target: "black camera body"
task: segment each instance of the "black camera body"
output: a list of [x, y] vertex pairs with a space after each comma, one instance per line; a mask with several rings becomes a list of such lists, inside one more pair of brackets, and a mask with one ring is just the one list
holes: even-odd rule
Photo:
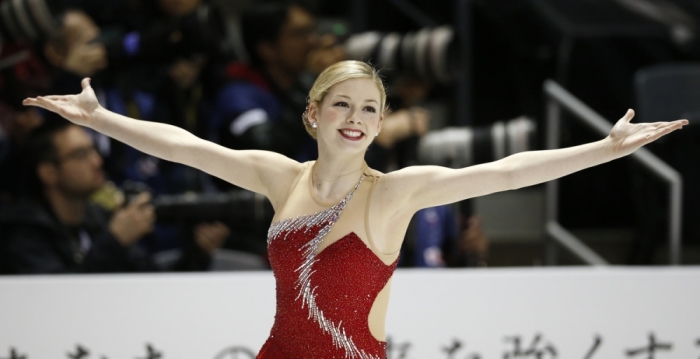
[[176, 18], [158, 18], [151, 21], [149, 25], [141, 30], [128, 33], [121, 33], [117, 36], [111, 35], [96, 40], [104, 45], [107, 50], [110, 66], [118, 66], [135, 63], [146, 62], [160, 64], [167, 63], [179, 58], [189, 58], [195, 55], [216, 53], [222, 48], [225, 36], [225, 19], [223, 13], [213, 4], [204, 2], [192, 13]]
[[158, 222], [175, 224], [209, 222], [218, 221], [228, 223], [237, 228], [257, 231], [266, 228], [272, 220], [274, 213], [271, 203], [263, 196], [247, 190], [238, 190], [229, 192], [205, 194], [207, 193], [188, 193], [176, 195], [160, 195], [153, 200]]
[[[179, 194], [165, 194], [156, 196], [151, 202], [155, 209], [157, 221], [160, 223], [189, 225], [204, 222], [221, 221], [239, 229], [258, 231], [266, 229], [274, 217], [274, 209], [265, 196], [247, 190], [239, 189], [227, 192], [205, 193], [188, 192]], [[122, 186], [126, 205], [130, 203], [140, 194], [144, 192], [152, 192], [149, 186], [141, 182], [125, 181]]]

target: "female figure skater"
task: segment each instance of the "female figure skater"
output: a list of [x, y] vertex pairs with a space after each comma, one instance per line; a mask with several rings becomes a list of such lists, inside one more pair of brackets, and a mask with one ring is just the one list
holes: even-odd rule
[[319, 156], [315, 162], [300, 163], [275, 153], [254, 150], [236, 151], [200, 139], [182, 129], [165, 124], [141, 121], [111, 113], [99, 105], [88, 79], [82, 81], [83, 92], [77, 95], [29, 98], [23, 104], [41, 107], [59, 114], [75, 123], [96, 130], [156, 157], [192, 166], [244, 188], [263, 194], [271, 201], [276, 214], [267, 237], [270, 262], [276, 278], [277, 310], [271, 334], [256, 358], [263, 359], [359, 358], [386, 359], [384, 323], [389, 299], [390, 279], [396, 267], [402, 241], [411, 217], [419, 209], [460, 201], [472, 197], [538, 184], [630, 154], [640, 147], [686, 125], [688, 121], [632, 124], [633, 111], [629, 110], [605, 139], [576, 147], [519, 153], [495, 162], [459, 169], [430, 166], [410, 167], [386, 174], [368, 168], [364, 161], [365, 151], [381, 130], [385, 111], [385, 91], [381, 80], [373, 68], [363, 62], [345, 61], [330, 66], [319, 76], [309, 94], [309, 107], [302, 117], [308, 132], [317, 140]]

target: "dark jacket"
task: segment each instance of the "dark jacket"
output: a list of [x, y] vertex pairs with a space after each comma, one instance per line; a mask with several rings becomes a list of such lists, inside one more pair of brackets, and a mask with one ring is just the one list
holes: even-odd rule
[[238, 63], [230, 63], [225, 70], [228, 81], [219, 88], [215, 96], [209, 126], [209, 139], [226, 147], [237, 149], [253, 149], [273, 151], [302, 162], [317, 158], [317, 144], [306, 131], [301, 118], [307, 105], [306, 98], [314, 79], [306, 74], [300, 76], [291, 89], [281, 89], [260, 70]]
[[[128, 272], [147, 269], [149, 266], [145, 256], [134, 247], [128, 248], [121, 245], [109, 231], [110, 213], [91, 203], [86, 207], [85, 220], [82, 226], [73, 229], [60, 223], [46, 204], [39, 201], [23, 200], [12, 206], [0, 209], [0, 273], [10, 274], [84, 273]], [[81, 248], [81, 237], [85, 238], [87, 234], [91, 246], [86, 250]]]

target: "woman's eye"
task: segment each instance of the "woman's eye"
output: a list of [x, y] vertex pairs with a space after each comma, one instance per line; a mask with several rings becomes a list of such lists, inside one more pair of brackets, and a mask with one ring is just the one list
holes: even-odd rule
[[344, 102], [340, 101], [342, 102], [338, 102], [334, 105], [337, 106], [348, 107], [348, 104], [345, 102]]
[[373, 113], [376, 113], [376, 109], [375, 108], [371, 106], [368, 106], [364, 109], [366, 110]]

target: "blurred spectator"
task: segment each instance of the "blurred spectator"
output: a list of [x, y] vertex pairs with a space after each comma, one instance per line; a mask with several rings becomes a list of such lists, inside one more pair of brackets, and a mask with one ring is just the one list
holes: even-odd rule
[[148, 204], [150, 197], [145, 194], [138, 197], [131, 203], [111, 216], [104, 210], [89, 202], [89, 197], [104, 185], [104, 174], [102, 170], [102, 159], [93, 146], [91, 139], [83, 129], [64, 120], [55, 119], [47, 123], [32, 133], [26, 144], [27, 183], [36, 195], [23, 198], [16, 204], [6, 208], [0, 214], [0, 226], [2, 233], [0, 243], [0, 272], [9, 273], [121, 272], [149, 269], [148, 261], [133, 245], [151, 231], [155, 217], [153, 207]]
[[[192, 56], [185, 58], [143, 58], [134, 53], [131, 59], [124, 58], [124, 53], [118, 48], [123, 42], [118, 35], [116, 40], [103, 36], [101, 30], [90, 17], [81, 11], [71, 10], [66, 13], [62, 32], [48, 41], [44, 47], [46, 60], [54, 66], [53, 93], [78, 93], [81, 78], [87, 76], [97, 77], [92, 84], [104, 106], [115, 112], [146, 120], [167, 122], [187, 129], [196, 133], [197, 108], [201, 91], [196, 89], [207, 54], [203, 53], [187, 54], [189, 50], [175, 51], [170, 55]], [[120, 184], [126, 181], [145, 183], [155, 196], [202, 190], [201, 175], [197, 170], [179, 164], [161, 161], [95, 132], [89, 132], [95, 138], [100, 153], [104, 155], [107, 161], [106, 169], [111, 179]], [[215, 222], [177, 226], [157, 225], [153, 234], [141, 244], [151, 253], [180, 248], [182, 256], [173, 269], [201, 270], [207, 268], [210, 255], [228, 238], [230, 231], [224, 223]], [[169, 49], [178, 48], [178, 44], [167, 44], [167, 32], [178, 33], [181, 17], [190, 15], [200, 5], [201, 1], [161, 1], [162, 14], [154, 17], [157, 21], [139, 33], [132, 33], [131, 38], [139, 38], [143, 47], [161, 39]], [[110, 73], [98, 74], [108, 63]], [[201, 51], [196, 47], [192, 47], [192, 51]], [[192, 46], [180, 43], [184, 47]]]
[[[344, 52], [332, 36], [320, 37], [317, 31], [316, 21], [311, 13], [297, 4], [273, 3], [253, 4], [242, 13], [241, 20], [241, 32], [249, 60], [248, 64], [235, 62], [228, 65], [225, 72], [228, 81], [221, 86], [213, 98], [213, 108], [209, 129], [209, 139], [233, 149], [260, 149], [274, 151], [300, 161], [316, 159], [317, 144], [306, 132], [300, 117], [306, 107], [306, 97], [317, 73], [329, 65], [344, 59]], [[379, 146], [390, 147], [405, 138], [424, 133], [427, 129], [428, 116], [417, 108], [415, 112], [403, 111], [385, 117], [384, 128], [376, 142]]]
[[251, 64], [234, 62], [227, 65], [225, 72], [227, 79], [214, 95], [212, 116], [209, 126], [209, 139], [233, 149], [262, 149], [274, 151], [302, 161], [314, 158], [316, 151], [316, 144], [305, 131], [300, 117], [306, 106], [306, 96], [314, 79], [313, 75], [305, 72], [308, 56], [317, 45], [316, 25], [313, 16], [301, 6], [277, 3], [253, 4], [241, 15], [241, 27], [243, 40]]
[[28, 59], [5, 69], [0, 72], [0, 175], [0, 205], [11, 202], [16, 197], [20, 190], [21, 176], [15, 169], [20, 165], [19, 153], [17, 149], [21, 147], [28, 133], [43, 123], [43, 118], [38, 110], [22, 106], [21, 101], [27, 97], [40, 95], [46, 92], [51, 83], [46, 71], [45, 67], [35, 56], [30, 55]]
[[80, 77], [91, 76], [107, 67], [107, 56], [105, 47], [101, 44], [92, 42], [100, 36], [100, 29], [88, 15], [81, 11], [72, 10], [66, 12], [63, 18], [63, 27], [58, 33], [47, 41], [43, 48], [45, 57], [51, 65]]
[[120, 207], [112, 214], [89, 199], [106, 185], [101, 158], [85, 130], [58, 118], [53, 118], [31, 134], [27, 141], [24, 156], [27, 172], [25, 179], [30, 194], [0, 211], [0, 273], [64, 273], [87, 272], [123, 272], [153, 270], [200, 270], [208, 267], [212, 253], [222, 246], [230, 231], [222, 223], [203, 223], [196, 226], [192, 234], [192, 243], [183, 250], [180, 256], [166, 263], [153, 263], [140, 242], [152, 231], [155, 219], [154, 208], [149, 202], [151, 197], [149, 193], [140, 193], [132, 198], [126, 206]]

